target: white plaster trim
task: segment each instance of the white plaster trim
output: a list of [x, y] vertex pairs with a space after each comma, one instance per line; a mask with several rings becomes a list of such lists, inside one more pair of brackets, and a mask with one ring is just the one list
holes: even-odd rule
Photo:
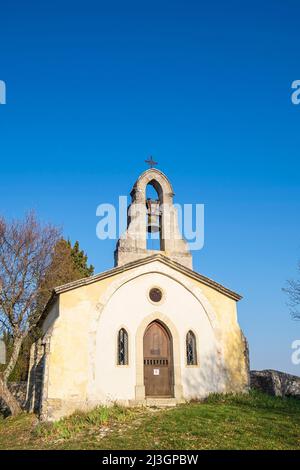
[[[218, 337], [221, 334], [217, 315], [206, 297], [203, 293], [200, 287], [196, 287], [193, 283], [187, 280], [186, 276], [176, 271], [175, 272], [170, 268], [155, 261], [153, 263], [135, 268], [133, 273], [129, 271], [125, 273], [113, 282], [110, 285], [103, 295], [99, 298], [98, 307], [100, 314], [102, 313], [104, 307], [115, 293], [125, 284], [133, 280], [146, 274], [161, 274], [166, 276], [180, 284], [191, 293], [203, 308], [208, 318], [213, 329]], [[151, 266], [154, 265], [154, 268]]]

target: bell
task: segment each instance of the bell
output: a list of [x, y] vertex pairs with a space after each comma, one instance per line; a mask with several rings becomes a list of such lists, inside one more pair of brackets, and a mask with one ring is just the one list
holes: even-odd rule
[[147, 230], [150, 233], [156, 233], [160, 231], [160, 217], [159, 200], [147, 199], [146, 203], [148, 215]]

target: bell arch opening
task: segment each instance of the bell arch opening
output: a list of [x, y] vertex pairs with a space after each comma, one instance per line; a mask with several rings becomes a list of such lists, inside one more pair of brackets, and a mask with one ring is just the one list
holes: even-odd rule
[[170, 183], [166, 176], [161, 171], [152, 168], [142, 173], [134, 185], [130, 193], [131, 197], [131, 202], [128, 208], [127, 228], [120, 237], [117, 243], [115, 253], [115, 266], [119, 266], [160, 253], [185, 266], [192, 269], [192, 257], [187, 243], [180, 233], [178, 215], [177, 210], [173, 203], [174, 192]]
[[162, 237], [162, 212], [161, 208], [162, 202], [162, 197], [163, 193], [160, 185], [157, 181], [153, 179], [147, 184], [145, 189], [146, 215], [146, 249], [153, 251], [164, 251], [164, 245]]

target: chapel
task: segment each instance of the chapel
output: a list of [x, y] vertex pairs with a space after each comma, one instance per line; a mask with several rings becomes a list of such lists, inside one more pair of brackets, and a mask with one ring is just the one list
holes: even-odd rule
[[[212, 393], [247, 392], [249, 387], [249, 363], [247, 342], [238, 323], [237, 304], [242, 297], [232, 290], [193, 270], [192, 256], [188, 244], [180, 233], [177, 212], [173, 202], [174, 192], [170, 182], [164, 173], [153, 167], [139, 175], [131, 191], [131, 203], [128, 208], [127, 229], [118, 240], [114, 254], [115, 266], [108, 271], [55, 288], [39, 322], [42, 337], [32, 345], [27, 390], [27, 400], [30, 409], [46, 420], [57, 420], [77, 410], [87, 410], [99, 405], [118, 403], [125, 406], [174, 406], [178, 403], [202, 399]], [[158, 246], [154, 248], [147, 243], [149, 234], [157, 233]], [[152, 187], [156, 197], [147, 198], [147, 187]]]

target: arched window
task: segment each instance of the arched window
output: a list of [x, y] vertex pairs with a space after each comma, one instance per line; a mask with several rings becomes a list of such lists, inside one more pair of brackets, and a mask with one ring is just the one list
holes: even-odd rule
[[197, 359], [196, 342], [196, 338], [193, 332], [191, 330], [187, 333], [186, 340], [186, 349], [187, 361], [187, 365], [197, 365]]
[[119, 330], [118, 335], [118, 365], [128, 365], [128, 335], [127, 331], [123, 328]]

